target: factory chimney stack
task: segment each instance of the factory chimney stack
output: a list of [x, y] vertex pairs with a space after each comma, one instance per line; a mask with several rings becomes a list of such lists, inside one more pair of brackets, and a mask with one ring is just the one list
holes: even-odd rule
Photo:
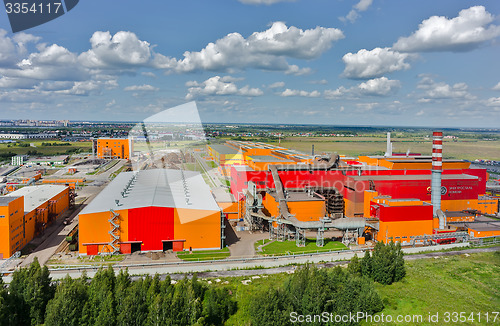
[[[441, 209], [441, 190], [442, 168], [442, 154], [443, 132], [434, 132], [433, 135], [432, 160], [432, 168], [431, 191], [431, 202], [433, 206], [433, 215], [437, 217], [437, 211]], [[444, 228], [444, 222], [442, 223], [440, 218], [440, 228]]]

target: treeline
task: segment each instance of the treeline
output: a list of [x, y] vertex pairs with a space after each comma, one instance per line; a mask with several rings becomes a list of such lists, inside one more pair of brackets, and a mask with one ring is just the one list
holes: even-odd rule
[[[285, 280], [284, 285], [260, 292], [251, 300], [253, 304], [248, 307], [248, 313], [252, 321], [252, 325], [290, 325], [294, 316], [322, 316], [321, 314], [326, 312], [329, 316], [345, 316], [359, 312], [372, 315], [381, 311], [384, 307], [383, 302], [374, 287], [374, 281], [383, 284], [391, 284], [400, 280], [406, 275], [403, 256], [400, 244], [377, 242], [372, 254], [367, 250], [362, 260], [355, 255], [349, 264], [347, 270], [340, 267], [332, 269], [319, 269], [312, 265], [297, 269], [293, 275]], [[351, 320], [335, 321], [335, 318], [322, 319], [318, 317], [316, 321], [310, 320], [307, 325], [357, 325], [358, 323]]]
[[[294, 274], [282, 276], [282, 281], [269, 287], [253, 286], [249, 295], [238, 294], [238, 288], [233, 285], [211, 284], [199, 281], [196, 276], [173, 283], [169, 275], [162, 281], [158, 275], [132, 280], [127, 271], [121, 271], [116, 275], [111, 267], [99, 270], [91, 280], [85, 275], [77, 279], [67, 277], [58, 283], [52, 282], [47, 267], [41, 267], [36, 259], [28, 268], [15, 271], [9, 287], [5, 286], [0, 277], [0, 326], [15, 325], [104, 325], [223, 325], [237, 310], [242, 323], [253, 325], [293, 325], [293, 316], [329, 314], [343, 316], [360, 312], [374, 315], [385, 307], [374, 286], [374, 281], [387, 284], [400, 280], [405, 276], [404, 260], [400, 245], [377, 243], [372, 255], [368, 252], [362, 259], [354, 258], [347, 268], [320, 269], [312, 265], [297, 268]], [[357, 325], [353, 320], [337, 322], [330, 320], [332, 325]], [[321, 320], [309, 324], [314, 325], [324, 324]]]
[[71, 146], [72, 144], [68, 142], [59, 143], [57, 142], [49, 143], [51, 142], [42, 142], [41, 146]]
[[236, 310], [236, 303], [228, 289], [205, 285], [194, 276], [191, 280], [185, 278], [173, 285], [169, 276], [161, 281], [158, 275], [133, 281], [127, 272], [121, 271], [116, 277], [112, 267], [100, 270], [91, 280], [84, 276], [73, 280], [68, 276], [56, 285], [51, 283], [48, 269], [43, 267], [35, 260], [29, 268], [14, 272], [8, 291], [0, 280], [0, 325], [65, 325], [97, 325], [102, 326], [123, 325], [222, 325]]

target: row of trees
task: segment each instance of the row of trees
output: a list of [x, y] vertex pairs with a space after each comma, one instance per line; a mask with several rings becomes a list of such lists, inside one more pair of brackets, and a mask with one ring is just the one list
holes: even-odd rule
[[0, 325], [72, 325], [195, 325], [222, 325], [236, 310], [236, 303], [231, 292], [227, 288], [210, 286], [199, 281], [195, 275], [190, 281], [186, 278], [173, 285], [169, 276], [161, 281], [158, 275], [152, 278], [148, 276], [133, 281], [127, 272], [121, 271], [116, 277], [112, 267], [101, 270], [90, 280], [85, 275], [78, 279], [67, 277], [57, 284], [51, 283], [48, 269], [39, 265], [37, 260], [29, 268], [16, 271], [7, 292], [0, 280]]
[[[162, 281], [157, 274], [154, 278], [147, 276], [133, 281], [127, 271], [120, 271], [116, 277], [112, 267], [100, 270], [91, 280], [84, 275], [76, 280], [67, 277], [58, 283], [52, 282], [47, 267], [42, 267], [36, 259], [29, 267], [15, 271], [8, 290], [0, 280], [0, 326], [17, 325], [132, 325], [221, 325], [237, 311], [236, 289], [218, 285], [209, 285], [199, 281], [195, 275], [190, 281], [186, 278], [173, 285], [169, 275]], [[359, 312], [373, 314], [383, 310], [383, 303], [374, 287], [374, 281], [383, 284], [389, 284], [401, 280], [406, 273], [400, 244], [378, 242], [371, 255], [367, 250], [363, 259], [353, 258], [347, 268], [322, 269], [309, 265], [297, 269], [293, 275], [285, 276], [282, 283], [266, 288], [254, 288], [249, 298], [241, 302], [239, 309], [243, 309], [252, 325], [290, 325], [292, 312], [302, 315], [317, 315], [326, 312], [341, 316]]]
[[[325, 312], [335, 315], [344, 316], [350, 313], [365, 312], [371, 314], [381, 311], [384, 307], [382, 300], [375, 290], [373, 281], [368, 278], [353, 274], [340, 267], [332, 269], [319, 269], [314, 266], [307, 265], [298, 269], [285, 281], [283, 286], [273, 288], [257, 293], [252, 300], [253, 304], [248, 307], [252, 325], [290, 325], [292, 313], [300, 315], [320, 315]], [[307, 325], [326, 325], [323, 321], [312, 321]], [[357, 322], [343, 322], [331, 324], [346, 325], [356, 325]]]
[[360, 260], [355, 254], [348, 267], [349, 271], [353, 274], [367, 277], [372, 279], [376, 282], [383, 284], [388, 285], [401, 280], [405, 277], [406, 273], [405, 264], [401, 245], [398, 241], [397, 245], [392, 240], [389, 244], [385, 244], [382, 242], [377, 242], [371, 255], [369, 251], [365, 251], [365, 256]]

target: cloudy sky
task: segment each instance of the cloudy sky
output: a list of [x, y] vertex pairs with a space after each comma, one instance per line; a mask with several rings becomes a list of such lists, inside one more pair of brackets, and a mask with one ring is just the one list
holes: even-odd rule
[[311, 124], [470, 127], [500, 127], [500, 1], [423, 0], [419, 1], [379, 0], [190, 0], [179, 1], [83, 0], [70, 12], [51, 22], [20, 33], [12, 34], [5, 11], [0, 13], [0, 119], [49, 119], [139, 121], [164, 109], [195, 100], [204, 122], [251, 122]]

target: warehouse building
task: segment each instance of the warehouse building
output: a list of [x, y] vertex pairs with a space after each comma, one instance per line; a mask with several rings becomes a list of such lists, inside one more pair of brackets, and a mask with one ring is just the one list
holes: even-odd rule
[[190, 249], [220, 249], [223, 241], [223, 218], [219, 207], [199, 172], [163, 169], [154, 169], [135, 172], [126, 172], [118, 175], [79, 215], [79, 254], [95, 255], [99, 253], [130, 253], [134, 251], [163, 251], [171, 249], [175, 251]]
[[7, 258], [16, 252], [20, 250], [38, 234], [50, 223], [59, 217], [62, 213], [68, 209], [70, 202], [70, 195], [68, 187], [60, 185], [42, 185], [38, 186], [28, 186], [15, 191], [5, 196], [0, 196], [0, 258]]
[[94, 144], [94, 150], [97, 154], [97, 157], [101, 159], [130, 159], [131, 153], [133, 152], [131, 140], [128, 138], [98, 138]]

